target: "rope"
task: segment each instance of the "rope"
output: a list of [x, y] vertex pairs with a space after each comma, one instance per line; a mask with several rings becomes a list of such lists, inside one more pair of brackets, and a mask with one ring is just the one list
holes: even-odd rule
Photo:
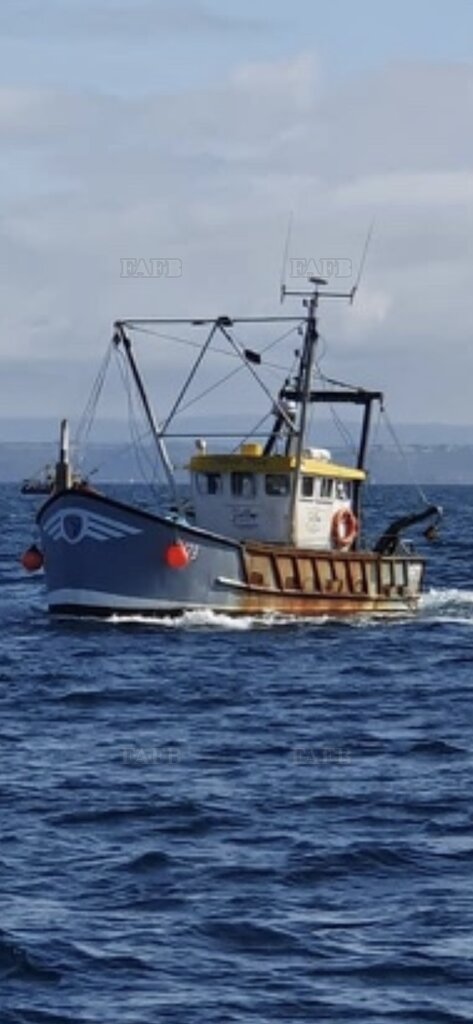
[[[185, 411], [206, 397], [218, 388], [222, 386], [235, 376], [245, 369], [245, 365], [240, 365], [227, 374], [201, 392], [195, 397], [191, 399], [180, 408], [178, 415], [180, 415]], [[298, 328], [293, 326], [281, 336], [275, 339], [261, 350], [261, 355], [268, 351], [283, 341], [293, 333]], [[230, 354], [236, 358], [240, 357], [232, 353]], [[279, 369], [287, 370], [287, 366]], [[271, 366], [271, 364], [264, 364], [267, 366]]]
[[[175, 342], [197, 349], [201, 349], [203, 345], [199, 342], [173, 335], [166, 334], [152, 329], [136, 326], [131, 326], [129, 330], [157, 337], [163, 340]], [[237, 352], [217, 347], [213, 347], [212, 352], [234, 360], [241, 359], [241, 357]], [[277, 339], [261, 350], [261, 355], [298, 328], [296, 324], [279, 339]], [[286, 368], [278, 364], [274, 364], [266, 363], [265, 365], [281, 371]], [[238, 342], [243, 349], [242, 343]]]
[[340, 416], [336, 411], [334, 406], [330, 404], [329, 407], [331, 413], [336, 427], [344, 443], [349, 451], [356, 456], [357, 452], [357, 445], [349, 429], [343, 422]]
[[270, 416], [271, 416], [271, 412], [264, 415], [255, 425], [250, 432], [245, 435], [238, 443], [232, 451], [234, 452], [238, 452], [241, 446], [247, 442], [250, 439], [259, 433], [259, 430]]
[[409, 461], [403, 448], [398, 438], [394, 428], [387, 414], [386, 410], [382, 410], [388, 431], [393, 441], [397, 451], [403, 461], [407, 476], [410, 484], [417, 492], [424, 504], [428, 505], [430, 502], [423, 489], [419, 483], [414, 479]]
[[104, 385], [114, 346], [111, 342], [107, 347], [105, 354], [94, 382], [83, 412], [80, 418], [75, 435], [74, 442], [77, 448], [84, 447], [89, 436], [91, 430], [97, 407]]
[[[120, 372], [127, 397], [128, 415], [128, 419], [132, 443], [131, 446], [133, 448], [138, 469], [144, 482], [150, 489], [156, 500], [159, 500], [159, 493], [155, 481], [158, 476], [157, 465], [157, 459], [156, 452], [154, 461], [150, 458], [149, 454], [141, 443], [143, 435], [139, 433], [133, 398], [133, 389], [130, 384], [129, 371], [128, 365], [122, 352], [117, 349], [118, 363]], [[144, 459], [148, 464], [148, 469], [151, 473], [151, 480], [147, 473]]]
[[[332, 403], [328, 407], [335, 425], [341, 437], [344, 444], [349, 451], [356, 456], [357, 452], [357, 445], [349, 429], [343, 422]], [[328, 378], [321, 372], [318, 360], [315, 368], [323, 388], [326, 388], [327, 383], [335, 384], [336, 383], [340, 386], [345, 386]]]

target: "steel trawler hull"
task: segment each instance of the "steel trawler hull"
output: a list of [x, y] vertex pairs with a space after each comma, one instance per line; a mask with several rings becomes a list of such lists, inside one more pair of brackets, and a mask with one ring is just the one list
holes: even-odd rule
[[[365, 614], [402, 615], [416, 610], [420, 595], [424, 567], [423, 560], [413, 555], [382, 556], [373, 552], [338, 552], [230, 539], [168, 515], [153, 514], [95, 493], [72, 490], [53, 495], [40, 509], [37, 519], [44, 558], [49, 610], [55, 615], [108, 617], [112, 615], [167, 616], [193, 610], [208, 610], [232, 615], [277, 613], [301, 616], [344, 616]], [[184, 551], [183, 564], [173, 564], [172, 553]]]

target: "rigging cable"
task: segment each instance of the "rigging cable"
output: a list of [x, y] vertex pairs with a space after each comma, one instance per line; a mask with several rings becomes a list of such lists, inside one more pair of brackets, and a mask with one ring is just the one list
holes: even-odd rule
[[[211, 385], [198, 395], [183, 405], [179, 411], [179, 415], [191, 407], [218, 388], [222, 386], [237, 374], [239, 374], [246, 366], [240, 365], [233, 369], [227, 374]], [[261, 355], [276, 345], [280, 343], [292, 334], [297, 328], [293, 326], [282, 335], [275, 339], [261, 350]], [[236, 359], [240, 357], [235, 354]], [[270, 364], [264, 364], [267, 366]]]
[[[248, 434], [240, 440], [239, 444], [233, 449], [234, 453], [238, 451], [239, 446], [245, 443], [252, 437], [258, 434], [259, 430], [270, 416], [274, 414], [272, 409], [259, 420]], [[297, 362], [297, 356], [294, 355], [292, 364], [286, 375], [288, 380], [293, 376]], [[287, 337], [297, 328], [293, 328], [287, 332], [280, 338], [271, 343], [273, 345]]]
[[[329, 404], [329, 410], [332, 416], [334, 423], [347, 450], [356, 457], [357, 451], [357, 445], [351, 432], [337, 412], [334, 404]], [[321, 372], [318, 362], [316, 365], [322, 387], [325, 388], [328, 383], [332, 384], [337, 383], [338, 386], [349, 387], [346, 385], [342, 385], [338, 382], [333, 381]]]
[[[157, 453], [155, 453], [155, 462], [140, 442], [145, 435], [139, 432], [133, 399], [133, 389], [130, 382], [129, 371], [128, 365], [122, 352], [116, 348], [119, 368], [127, 397], [129, 426], [132, 443], [137, 465], [144, 482], [150, 489], [157, 501], [159, 498], [159, 491], [156, 485], [155, 481], [158, 476], [157, 461]], [[151, 472], [151, 479], [150, 479], [144, 462], [148, 463], [148, 473]]]
[[[129, 377], [126, 364], [120, 358], [119, 367], [128, 402], [130, 432], [132, 439], [130, 443], [123, 447], [120, 455], [124, 456], [130, 451], [134, 452], [139, 470], [145, 483], [149, 485], [149, 480], [144, 469], [140, 452], [144, 452], [141, 442], [149, 438], [151, 433], [149, 428], [137, 433], [136, 428], [136, 417], [130, 387]], [[224, 384], [235, 375], [243, 370], [245, 366], [238, 366], [181, 407], [177, 415], [185, 411]], [[137, 326], [133, 330], [189, 345], [193, 347], [202, 348], [199, 343], [178, 337], [164, 334]], [[281, 335], [274, 339], [263, 348], [262, 354], [271, 349], [282, 342], [298, 329], [298, 325], [293, 325]], [[108, 358], [104, 368], [104, 377], [108, 366], [112, 349], [120, 356], [123, 355], [113, 345], [107, 350]], [[216, 350], [235, 359], [240, 357], [235, 353], [221, 350]], [[258, 423], [248, 436], [253, 436], [258, 428]], [[98, 472], [107, 460], [103, 460], [97, 468]], [[264, 422], [270, 414], [266, 413], [260, 423]], [[97, 396], [96, 403], [100, 394], [101, 387]], [[145, 456], [150, 464], [149, 455]], [[150, 466], [154, 475], [154, 467]], [[287, 370], [287, 366], [282, 369]]]
[[390, 420], [386, 411], [383, 410], [385, 422], [389, 433], [400, 456], [404, 464], [405, 470], [410, 484], [417, 492], [422, 501], [427, 505], [429, 505], [429, 500], [421, 486], [414, 478], [410, 464], [406, 454], [398, 438], [393, 425]]
[[250, 432], [249, 432], [242, 438], [239, 441], [232, 451], [232, 454], [237, 453], [246, 442], [256, 435], [258, 435], [260, 429], [266, 421], [271, 416], [271, 412], [267, 412], [255, 425]]
[[[129, 329], [130, 331], [137, 332], [153, 336], [168, 341], [176, 342], [197, 349], [201, 349], [202, 345], [200, 342], [161, 332], [140, 326], [132, 325]], [[212, 352], [234, 360], [241, 359], [241, 355], [233, 350], [212, 347]], [[286, 369], [278, 364], [272, 364], [266, 363], [265, 365], [280, 371]], [[270, 349], [277, 341], [272, 343], [262, 349], [262, 353]], [[291, 328], [282, 338], [287, 337], [293, 330], [297, 329], [297, 325]]]
[[114, 343], [110, 342], [107, 348], [98, 372], [95, 379], [88, 399], [78, 424], [73, 443], [79, 449], [84, 448], [90, 434], [98, 403], [103, 389], [111, 358]]

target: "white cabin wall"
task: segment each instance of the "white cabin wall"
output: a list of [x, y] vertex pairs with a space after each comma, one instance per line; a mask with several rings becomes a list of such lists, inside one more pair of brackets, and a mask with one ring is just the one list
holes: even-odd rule
[[230, 476], [222, 475], [223, 486], [221, 494], [199, 494], [194, 477], [192, 484], [192, 499], [195, 512], [195, 524], [217, 533], [240, 539], [251, 539], [279, 543], [288, 543], [290, 538], [290, 496], [271, 496], [264, 493], [264, 474], [256, 474], [256, 494], [254, 498], [236, 497], [231, 493]]
[[[221, 474], [221, 491], [215, 494], [201, 493], [196, 474], [192, 474], [192, 500], [195, 512], [195, 524], [216, 533], [243, 540], [252, 539], [282, 544], [292, 543], [291, 528], [291, 495], [268, 495], [265, 489], [265, 474], [254, 474], [257, 489], [254, 497], [238, 497], [232, 494], [230, 474]], [[350, 499], [337, 497], [324, 498], [321, 479], [314, 479], [313, 496], [304, 498], [301, 480], [295, 512], [295, 542], [297, 546], [319, 549], [332, 548], [332, 531], [333, 517], [339, 509], [351, 509]]]
[[332, 548], [332, 522], [334, 516], [339, 509], [351, 509], [350, 501], [337, 499], [325, 501], [319, 498], [299, 499], [296, 510], [295, 542], [297, 546], [319, 549]]

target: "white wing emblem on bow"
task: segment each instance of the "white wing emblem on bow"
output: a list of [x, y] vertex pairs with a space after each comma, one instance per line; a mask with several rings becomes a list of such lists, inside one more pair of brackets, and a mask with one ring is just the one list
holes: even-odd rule
[[129, 536], [138, 534], [143, 531], [122, 521], [107, 517], [78, 508], [71, 508], [56, 513], [46, 521], [43, 527], [44, 532], [54, 541], [63, 540], [71, 544], [77, 544], [86, 538], [100, 542], [119, 539]]

